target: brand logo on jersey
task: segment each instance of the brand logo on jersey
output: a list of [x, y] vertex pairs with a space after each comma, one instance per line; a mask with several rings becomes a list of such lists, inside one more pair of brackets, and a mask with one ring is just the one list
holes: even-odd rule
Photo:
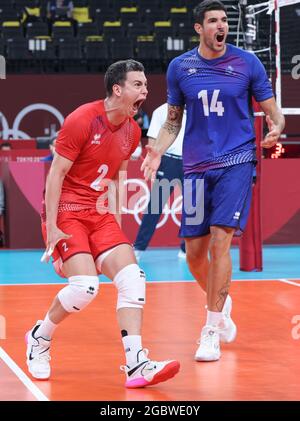
[[99, 145], [100, 143], [101, 134], [95, 134], [93, 140], [92, 139], [91, 144], [95, 144]]
[[230, 65], [226, 68], [225, 72], [226, 74], [231, 75], [234, 73], [234, 68]]
[[195, 74], [197, 71], [197, 69], [195, 68], [189, 68], [187, 71], [187, 73], [191, 75], [191, 74]]
[[238, 220], [240, 217], [240, 212], [235, 212], [234, 217], [233, 215], [233, 219], [234, 219]]

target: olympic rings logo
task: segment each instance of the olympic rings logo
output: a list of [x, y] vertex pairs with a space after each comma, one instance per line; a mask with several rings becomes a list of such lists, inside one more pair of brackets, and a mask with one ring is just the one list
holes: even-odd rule
[[[126, 201], [128, 207], [122, 206], [122, 213], [127, 214], [133, 215], [133, 216], [138, 225], [142, 224], [140, 215], [144, 213], [147, 208], [148, 204], [150, 200], [150, 191], [147, 184], [144, 180], [133, 178], [125, 180], [124, 184], [126, 188], [125, 191], [135, 191], [139, 188], [138, 198], [137, 195], [133, 195], [130, 199]], [[180, 221], [178, 218], [178, 214], [181, 214], [182, 210], [182, 195], [178, 195], [174, 200], [170, 206], [167, 202], [164, 207], [162, 214], [163, 216], [156, 226], [156, 228], [160, 228], [165, 225], [170, 215], [175, 224], [180, 228]]]
[[9, 139], [10, 136], [16, 139], [27, 139], [32, 137], [29, 134], [24, 132], [19, 129], [21, 122], [26, 115], [33, 111], [45, 111], [50, 113], [55, 116], [58, 121], [60, 126], [62, 125], [64, 120], [64, 116], [54, 107], [48, 104], [42, 103], [35, 103], [27, 106], [20, 111], [17, 115], [13, 123], [12, 129], [10, 128], [7, 120], [3, 113], [0, 110], [0, 123], [2, 123], [2, 139]]

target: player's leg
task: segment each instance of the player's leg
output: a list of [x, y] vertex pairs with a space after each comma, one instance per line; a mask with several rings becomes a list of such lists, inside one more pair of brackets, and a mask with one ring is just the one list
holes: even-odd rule
[[[188, 238], [186, 239], [187, 255], [187, 261], [191, 272], [205, 293], [206, 295], [207, 287], [207, 283], [208, 275], [210, 267], [210, 263], [208, 259], [208, 252], [211, 241], [212, 235], [210, 234], [202, 237]], [[234, 332], [232, 328], [229, 332], [228, 327], [234, 325], [234, 329], [236, 332], [235, 326], [232, 321], [230, 317], [231, 307], [231, 299], [229, 294], [226, 299], [226, 303], [222, 310], [222, 320], [228, 320], [227, 326], [227, 330], [220, 330], [220, 337], [221, 341], [227, 342], [231, 342], [234, 338]], [[197, 359], [200, 357], [197, 355]], [[202, 345], [204, 343], [202, 340]]]
[[209, 244], [211, 235], [209, 234], [201, 237], [197, 237], [185, 238], [186, 247], [187, 261], [189, 269], [204, 292], [206, 293], [207, 289], [207, 281], [209, 265], [208, 252]]
[[207, 299], [208, 307], [206, 324], [202, 330], [200, 344], [195, 356], [197, 361], [213, 361], [220, 358], [219, 341], [231, 342], [235, 339], [237, 330], [235, 325], [230, 316], [232, 301], [228, 294], [231, 282], [232, 266], [230, 252], [230, 247], [233, 235], [236, 230], [244, 228], [249, 210], [251, 198], [251, 190], [253, 167], [253, 163], [245, 163], [222, 169], [209, 171], [211, 183], [210, 189], [212, 193], [211, 200], [210, 226], [211, 238], [209, 244], [209, 250], [210, 260], [207, 285]]
[[[129, 388], [134, 388], [152, 385], [167, 380], [175, 375], [178, 372], [180, 364], [176, 361], [172, 360], [157, 362], [148, 359], [148, 351], [143, 348], [141, 333], [143, 314], [143, 307], [145, 303], [146, 296], [145, 291], [145, 274], [137, 264], [132, 247], [128, 244], [120, 244], [101, 254], [96, 261], [97, 269], [108, 277], [113, 280], [118, 292], [117, 305], [117, 317], [125, 353], [126, 363], [122, 368], [126, 373], [126, 381], [125, 386]], [[118, 228], [116, 225], [114, 235], [115, 241], [122, 241], [123, 233], [118, 234]]]
[[[207, 291], [207, 287], [210, 264], [208, 257], [208, 253], [211, 242], [211, 235], [210, 231], [212, 208], [212, 195], [214, 184], [214, 180], [210, 173], [191, 174], [186, 177], [183, 190], [183, 208], [180, 235], [185, 238], [187, 249], [187, 261], [191, 272], [205, 293]], [[219, 346], [216, 346], [218, 350], [204, 360], [213, 360], [218, 359], [220, 355]], [[222, 334], [221, 339], [227, 342], [234, 339], [231, 335], [229, 338]], [[198, 211], [198, 216], [190, 203], [192, 197]], [[211, 347], [212, 351], [216, 345], [210, 340]], [[219, 342], [220, 334], [216, 335], [217, 342]], [[201, 340], [202, 347], [207, 341]], [[231, 303], [230, 297], [226, 300]], [[196, 359], [201, 358], [196, 354]], [[208, 338], [213, 339], [210, 335]]]
[[221, 313], [227, 296], [228, 294], [231, 281], [232, 269], [232, 265], [230, 253], [230, 247], [235, 229], [233, 228], [217, 226], [211, 226], [211, 238], [209, 244], [210, 265], [209, 265], [207, 285], [207, 300], [208, 310], [212, 312]]
[[[59, 323], [72, 313], [80, 311], [84, 308], [94, 299], [97, 294], [99, 285], [94, 260], [91, 254], [87, 236], [79, 221], [77, 223], [73, 221], [73, 225], [68, 227], [68, 232], [73, 236], [66, 242], [60, 242], [55, 249], [56, 262], [65, 260], [61, 267], [55, 266], [56, 270], [59, 270], [59, 274], [68, 278], [68, 285], [61, 290], [54, 299], [52, 304], [45, 317], [44, 320], [39, 320], [31, 330], [26, 334], [27, 350], [27, 365], [32, 376], [38, 379], [47, 379], [50, 375], [50, 346], [52, 337]], [[62, 218], [67, 222], [68, 216], [66, 215]], [[64, 223], [62, 223], [60, 228], [64, 229]]]
[[[234, 229], [221, 227], [211, 227], [211, 237], [209, 245], [210, 261], [207, 282], [207, 312], [206, 323], [201, 333], [200, 345], [196, 352], [195, 357], [196, 361], [211, 361], [218, 360], [221, 355], [219, 342], [222, 338], [226, 342], [230, 342], [235, 339], [236, 333], [236, 327], [230, 316], [231, 307], [229, 313], [227, 311], [229, 305], [231, 306], [231, 300], [228, 294], [231, 280], [231, 275], [232, 269], [230, 253], [230, 246]], [[224, 310], [224, 304], [227, 299], [227, 304]]]
[[72, 313], [81, 311], [97, 296], [99, 282], [93, 258], [90, 254], [77, 254], [66, 261], [63, 266], [63, 271], [68, 279], [68, 285], [61, 290], [54, 299], [43, 321], [39, 320], [33, 328], [26, 334], [27, 350], [27, 363], [29, 371], [35, 379], [48, 379], [50, 375], [50, 347], [52, 337], [56, 329], [61, 322]]
[[[206, 293], [209, 268], [208, 251], [210, 239], [210, 218], [211, 192], [209, 182], [206, 178], [206, 173], [188, 174], [184, 179], [183, 188], [183, 206], [180, 232], [180, 236], [185, 238], [186, 244], [187, 263], [191, 272], [204, 292]], [[202, 329], [201, 339], [201, 343], [194, 358], [198, 359], [198, 351], [201, 346], [201, 354], [203, 346], [207, 347], [206, 335]], [[211, 352], [214, 352], [213, 343], [210, 341]], [[217, 337], [218, 354], [219, 352], [219, 337]], [[213, 353], [212, 359], [216, 359], [216, 357]], [[207, 339], [212, 339], [209, 335]]]

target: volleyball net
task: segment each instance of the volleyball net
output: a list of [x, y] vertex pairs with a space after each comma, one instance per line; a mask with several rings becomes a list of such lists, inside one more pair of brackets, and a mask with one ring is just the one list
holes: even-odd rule
[[263, 62], [271, 79], [278, 105], [282, 110], [286, 118], [286, 127], [277, 146], [266, 152], [261, 151], [260, 143], [265, 133], [264, 116], [261, 112], [256, 113], [256, 120], [257, 156], [258, 162], [256, 172], [256, 183], [253, 188], [253, 194], [252, 205], [246, 230], [240, 241], [240, 269], [247, 271], [261, 271], [263, 267], [263, 257], [262, 248], [263, 242], [261, 212], [261, 192], [262, 174], [261, 170], [262, 164], [261, 159], [263, 153], [265, 158], [283, 158], [288, 150], [300, 157], [300, 127], [299, 123], [300, 109], [300, 49], [297, 35], [300, 27], [300, 0], [274, 0], [263, 2], [252, 0], [242, 0], [238, 3], [243, 4], [244, 32], [244, 48], [253, 51]]

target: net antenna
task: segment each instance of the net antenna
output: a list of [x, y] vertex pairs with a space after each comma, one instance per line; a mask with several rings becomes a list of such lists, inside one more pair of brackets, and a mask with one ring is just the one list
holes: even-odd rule
[[246, 24], [244, 42], [244, 47], [246, 50], [251, 51], [256, 54], [269, 53], [269, 78], [272, 79], [272, 18], [270, 15], [269, 39], [268, 46], [261, 48], [257, 49], [256, 46], [257, 41], [259, 41], [258, 36], [259, 21], [258, 19], [260, 14], [266, 14], [271, 15], [274, 8], [273, 6], [274, 0], [259, 3], [251, 4], [256, 0], [239, 0], [239, 5], [243, 6], [244, 12], [244, 19]]
[[259, 50], [253, 50], [253, 44], [256, 39], [257, 32], [256, 21], [256, 16], [260, 14], [265, 12], [270, 13], [270, 2], [263, 2], [263, 3], [247, 5], [246, 8], [246, 13], [245, 18], [247, 23], [245, 36], [247, 49], [252, 51], [256, 53], [265, 51], [269, 51], [271, 49], [270, 47]]

